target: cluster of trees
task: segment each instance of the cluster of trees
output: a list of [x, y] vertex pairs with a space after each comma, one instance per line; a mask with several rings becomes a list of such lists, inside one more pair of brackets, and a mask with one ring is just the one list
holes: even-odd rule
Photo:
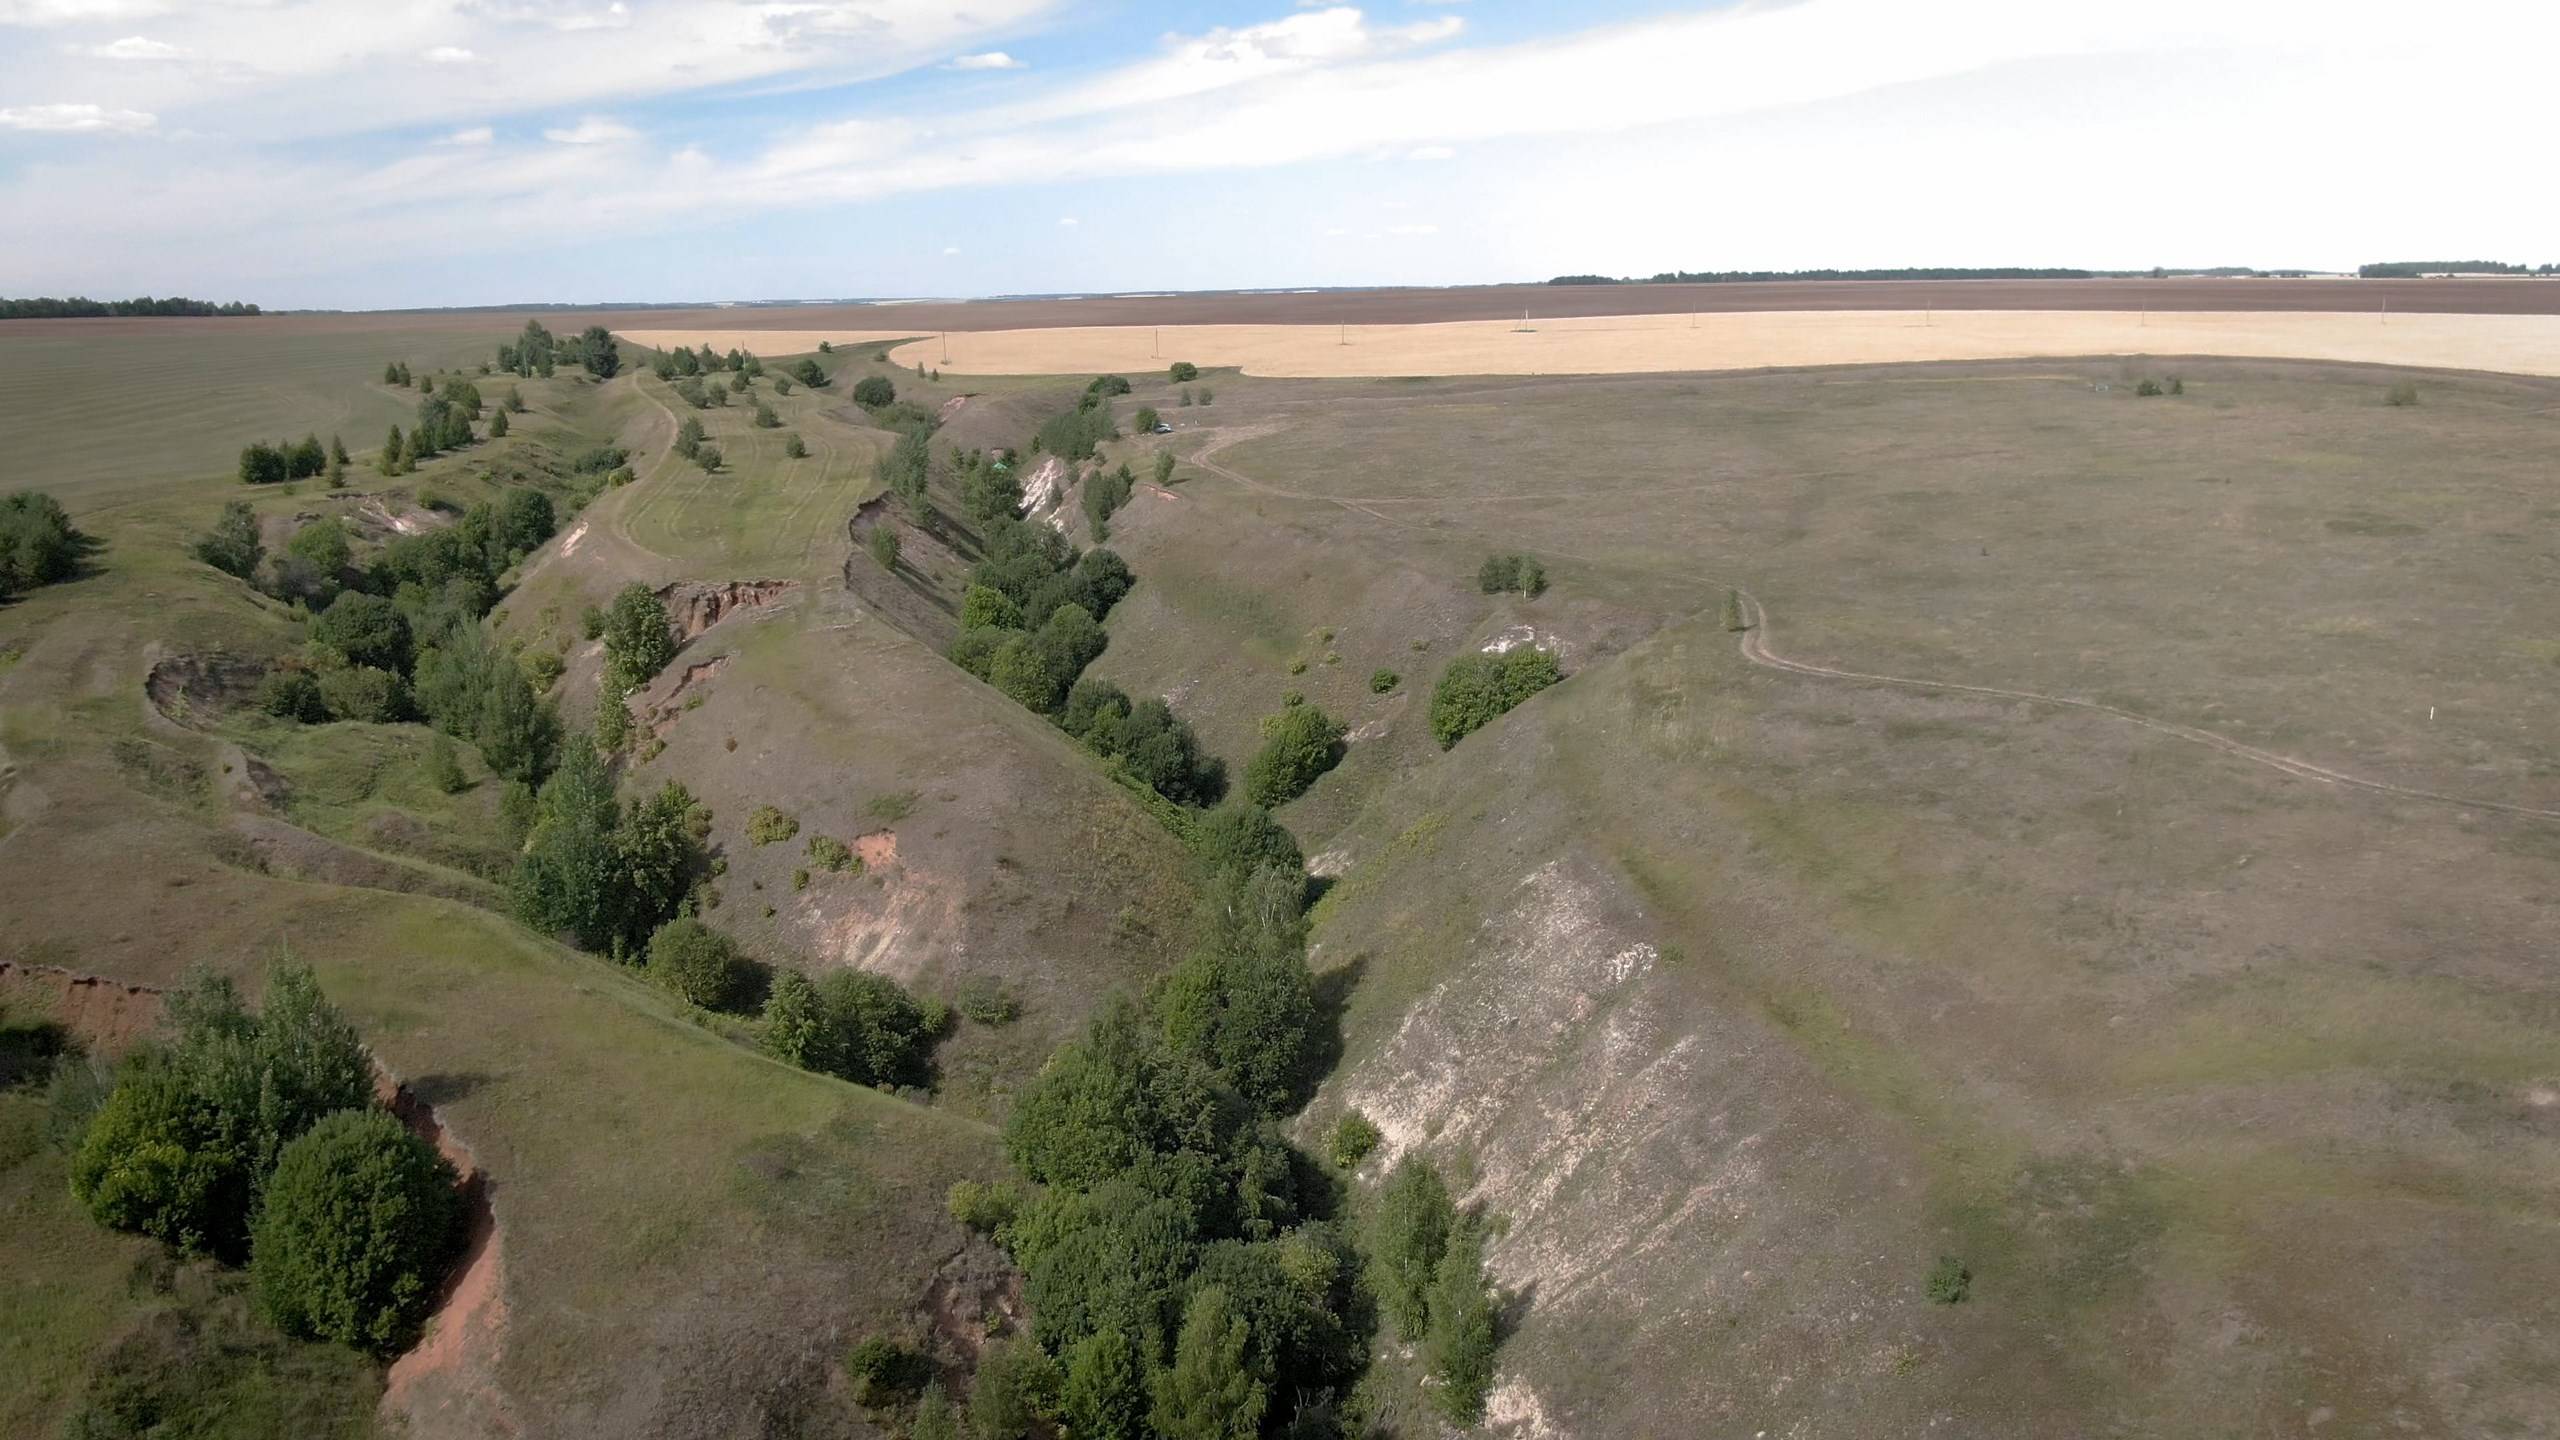
[[1401, 1341], [1419, 1346], [1421, 1360], [1434, 1383], [1429, 1393], [1432, 1403], [1452, 1422], [1466, 1427], [1480, 1420], [1492, 1385], [1498, 1334], [1497, 1301], [1484, 1269], [1485, 1231], [1480, 1217], [1457, 1210], [1437, 1169], [1419, 1155], [1407, 1154], [1389, 1174], [1376, 1199], [1367, 1234], [1371, 1286]]
[[830, 377], [813, 357], [804, 357], [789, 369], [788, 374], [800, 383], [812, 389], [825, 388], [830, 382]]
[[[1080, 552], [1051, 527], [1020, 518], [1021, 491], [1005, 458], [973, 450], [958, 460], [958, 485], [964, 507], [982, 539], [981, 557], [962, 601], [962, 632], [949, 652], [956, 663], [1057, 724], [1133, 779], [1178, 805], [1214, 805], [1228, 787], [1223, 761], [1204, 753], [1193, 731], [1160, 699], [1135, 700], [1110, 683], [1080, 676], [1108, 641], [1099, 623], [1135, 582], [1116, 552], [1099, 547]], [[892, 473], [891, 484], [915, 509], [925, 505], [922, 468]], [[927, 458], [919, 442], [917, 461]]]
[[1470, 654], [1453, 661], [1441, 676], [1431, 701], [1430, 718], [1434, 734], [1443, 750], [1562, 678], [1555, 655], [1534, 645], [1523, 644], [1500, 655]]
[[923, 1388], [908, 1434], [1014, 1436], [1051, 1426], [1082, 1440], [1241, 1440], [1362, 1434], [1364, 1399], [1352, 1389], [1366, 1368], [1375, 1315], [1385, 1309], [1423, 1348], [1436, 1404], [1457, 1424], [1479, 1420], [1492, 1372], [1497, 1298], [1483, 1276], [1481, 1224], [1456, 1210], [1435, 1171], [1410, 1157], [1391, 1180], [1365, 1227], [1341, 1213], [1339, 1182], [1286, 1140], [1281, 1124], [1311, 1093], [1321, 1061], [1316, 993], [1305, 963], [1305, 873], [1297, 842], [1258, 806], [1213, 810], [1194, 829], [1203, 893], [1198, 946], [1146, 999], [1109, 1001], [1081, 1038], [1058, 1051], [1026, 1093], [1005, 1130], [1008, 1159], [1027, 1188], [961, 1183], [950, 1196], [955, 1218], [992, 1234], [1023, 1270], [1031, 1327], [984, 1353], [964, 1412], [928, 1382], [930, 1372], [886, 1340], [865, 1341], [848, 1363], [865, 1404], [890, 1404]]
[[1515, 592], [1526, 598], [1534, 598], [1547, 588], [1547, 577], [1542, 564], [1534, 558], [1523, 554], [1509, 553], [1489, 555], [1480, 567], [1478, 578], [1480, 589], [1485, 595]]
[[137, 1050], [119, 1069], [115, 1085], [87, 1124], [70, 1170], [73, 1194], [99, 1222], [231, 1263], [247, 1262], [260, 1307], [286, 1332], [389, 1354], [411, 1343], [462, 1238], [464, 1218], [455, 1171], [435, 1150], [374, 1104], [372, 1061], [355, 1030], [325, 998], [308, 968], [282, 964], [269, 972], [262, 1010], [250, 1012], [229, 980], [199, 969], [168, 996], [166, 1043]]
[[394, 361], [386, 363], [383, 375], [383, 384], [408, 389], [413, 383], [412, 373], [405, 362]]
[[885, 376], [868, 376], [856, 382], [851, 391], [852, 397], [856, 403], [867, 408], [875, 409], [892, 404], [896, 398], [895, 384]]
[[1116, 764], [1122, 772], [1178, 806], [1211, 806], [1224, 797], [1228, 786], [1224, 761], [1204, 751], [1194, 731], [1160, 697], [1133, 700], [1115, 684], [1095, 678], [1077, 678], [1055, 716], [1056, 723], [1091, 750]]
[[[1075, 409], [1063, 412], [1044, 423], [1036, 434], [1032, 448], [1073, 463], [1090, 458], [1101, 443], [1118, 435], [1109, 402], [1111, 394], [1127, 393], [1127, 382], [1117, 377], [1102, 377], [1085, 391]], [[1117, 380], [1118, 390], [1109, 389], [1108, 382]]]
[[950, 1025], [950, 1010], [940, 1003], [918, 999], [889, 978], [857, 970], [837, 970], [814, 982], [795, 970], [774, 974], [761, 1016], [760, 1042], [767, 1053], [805, 1069], [835, 1075], [855, 1083], [890, 1088], [925, 1085], [930, 1079], [930, 1050]]
[[335, 435], [325, 448], [314, 434], [308, 434], [299, 442], [285, 441], [274, 444], [255, 442], [242, 449], [237, 466], [238, 479], [247, 484], [274, 484], [328, 474], [334, 478], [342, 474], [349, 457], [343, 443]]
[[1108, 539], [1108, 519], [1126, 503], [1134, 491], [1135, 477], [1124, 462], [1116, 471], [1093, 475], [1082, 487], [1081, 506], [1091, 525], [1096, 542]]
[[377, 466], [386, 477], [406, 473], [433, 456], [471, 444], [476, 438], [471, 425], [485, 410], [485, 402], [474, 382], [457, 378], [448, 380], [439, 391], [431, 377], [425, 382], [426, 392], [419, 398], [416, 422], [407, 435], [394, 423], [377, 458]]
[[50, 494], [24, 489], [0, 498], [0, 603], [26, 590], [72, 578], [92, 542], [72, 525], [64, 508]]
[[316, 612], [303, 647], [274, 666], [261, 688], [260, 705], [273, 715], [310, 723], [334, 719], [388, 722], [421, 717], [445, 733], [477, 744], [494, 772], [523, 786], [537, 784], [548, 771], [559, 737], [558, 719], [515, 654], [491, 644], [476, 623], [496, 603], [498, 577], [548, 538], [558, 523], [550, 498], [539, 489], [517, 488], [471, 508], [453, 526], [398, 538], [359, 565], [347, 530], [334, 516], [298, 528], [282, 554], [266, 559], [255, 514], [245, 503], [233, 502], [194, 549], [205, 562]]
[[512, 343], [502, 343], [496, 349], [496, 369], [524, 378], [551, 377], [559, 364], [580, 365], [598, 379], [611, 379], [619, 372], [620, 358], [617, 344], [608, 327], [594, 325], [568, 341], [557, 340], [538, 320], [528, 320], [523, 330]]
[[660, 354], [651, 362], [651, 370], [659, 379], [671, 382], [681, 378], [708, 376], [724, 371], [745, 379], [761, 378], [766, 371], [761, 359], [733, 347], [724, 357], [706, 343], [698, 353], [681, 345]]
[[634, 963], [644, 959], [653, 932], [692, 911], [709, 866], [704, 846], [711, 815], [676, 781], [626, 806], [617, 794], [613, 776], [597, 746], [581, 734], [564, 743], [559, 763], [538, 791], [528, 832], [508, 888], [516, 917], [538, 932], [571, 936], [582, 947]]
[[184, 297], [143, 297], [114, 301], [100, 301], [78, 296], [66, 297], [0, 298], [0, 320], [52, 318], [100, 318], [120, 316], [253, 316], [262, 313], [258, 305], [235, 301], [219, 303], [195, 300]]
[[1261, 723], [1263, 743], [1245, 769], [1245, 795], [1256, 806], [1276, 807], [1302, 795], [1318, 777], [1336, 765], [1344, 751], [1345, 726], [1293, 693], [1281, 712], [1265, 717]]

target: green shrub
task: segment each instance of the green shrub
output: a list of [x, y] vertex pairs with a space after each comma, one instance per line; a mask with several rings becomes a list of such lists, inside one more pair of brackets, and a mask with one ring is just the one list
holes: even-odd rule
[[872, 557], [883, 569], [893, 571], [898, 567], [903, 546], [898, 532], [888, 524], [883, 523], [875, 526], [870, 532], [867, 543]]
[[1336, 1166], [1345, 1171], [1355, 1170], [1375, 1148], [1383, 1137], [1375, 1124], [1357, 1110], [1347, 1110], [1336, 1122], [1329, 1139], [1329, 1153]]
[[1429, 1293], [1457, 1217], [1444, 1182], [1430, 1161], [1410, 1152], [1393, 1169], [1378, 1194], [1367, 1247], [1372, 1289], [1400, 1338], [1411, 1343], [1423, 1339], [1429, 1320]]
[[962, 983], [956, 994], [954, 1004], [959, 1013], [975, 1023], [991, 1026], [1005, 1025], [1018, 1018], [1021, 1008], [1019, 1000], [1003, 982], [991, 976], [976, 976]]
[[1443, 750], [1453, 747], [1457, 741], [1562, 678], [1554, 656], [1525, 643], [1499, 656], [1472, 654], [1452, 662], [1435, 688], [1430, 712], [1433, 731]]
[[723, 453], [716, 445], [705, 444], [698, 447], [692, 458], [699, 468], [707, 474], [714, 474], [720, 471], [726, 462]]
[[649, 587], [634, 581], [617, 592], [606, 613], [604, 627], [606, 694], [617, 699], [655, 676], [673, 658], [677, 645], [662, 599]]
[[331, 719], [375, 723], [392, 723], [407, 717], [411, 708], [407, 688], [397, 674], [369, 666], [356, 666], [325, 672], [317, 678], [317, 690]]
[[730, 1003], [745, 976], [746, 965], [729, 939], [687, 916], [669, 922], [653, 932], [647, 947], [646, 972], [651, 980], [692, 1005], [707, 1009], [722, 1009]]
[[932, 1363], [924, 1356], [884, 1336], [871, 1336], [855, 1345], [847, 1354], [844, 1366], [856, 1403], [872, 1408], [882, 1408], [902, 1403], [906, 1398], [920, 1393], [933, 1377]]
[[191, 549], [199, 560], [236, 578], [246, 580], [254, 576], [264, 552], [258, 521], [252, 507], [245, 501], [226, 502], [213, 528], [195, 540]]
[[766, 1053], [801, 1068], [823, 1070], [828, 1053], [824, 1013], [813, 983], [802, 973], [785, 969], [774, 976], [759, 1023], [759, 1045]]
[[1172, 383], [1185, 383], [1196, 381], [1199, 371], [1197, 366], [1191, 362], [1177, 361], [1168, 368], [1168, 378]]
[[895, 384], [884, 376], [867, 376], [852, 386], [851, 396], [856, 403], [867, 408], [886, 407], [896, 400]]
[[1483, 1237], [1476, 1223], [1460, 1220], [1436, 1269], [1428, 1300], [1429, 1322], [1422, 1359], [1437, 1385], [1430, 1391], [1432, 1403], [1450, 1422], [1468, 1428], [1482, 1419], [1486, 1399], [1493, 1385], [1497, 1334], [1494, 1297], [1484, 1273]]
[[2159, 382], [2146, 377], [2138, 382], [2135, 388], [2135, 396], [2146, 398], [2161, 396], [2164, 392]]
[[1944, 1304], [1963, 1303], [1969, 1296], [1971, 1277], [1969, 1269], [1955, 1256], [1942, 1254], [1937, 1258], [1927, 1276], [1926, 1292], [1932, 1301]]
[[809, 453], [804, 441], [796, 432], [785, 438], [785, 453], [787, 458], [795, 459], [806, 458]]
[[918, 792], [912, 790], [878, 793], [866, 803], [866, 814], [884, 823], [894, 823], [914, 812], [919, 798]]
[[753, 424], [758, 428], [772, 429], [781, 427], [781, 419], [768, 404], [759, 403], [754, 411]]
[[384, 1111], [368, 1109], [331, 1113], [282, 1149], [255, 1228], [251, 1275], [261, 1307], [285, 1333], [336, 1341], [386, 1355], [412, 1342], [463, 1236], [464, 1211], [453, 1166]]
[[1263, 746], [1248, 764], [1245, 774], [1245, 793], [1252, 802], [1267, 808], [1280, 805], [1304, 793], [1320, 775], [1334, 766], [1340, 756], [1345, 728], [1314, 705], [1297, 705], [1262, 720]]
[[266, 714], [307, 723], [319, 723], [329, 718], [329, 710], [315, 677], [307, 671], [297, 668], [277, 668], [269, 672], [262, 681], [257, 696], [258, 707]]
[[1198, 388], [1198, 404], [1205, 407], [1211, 405], [1214, 399], [1214, 393], [1210, 387], [1203, 385]]
[[964, 629], [971, 630], [991, 627], [1017, 630], [1021, 627], [1023, 618], [1020, 606], [1002, 591], [991, 586], [972, 583], [964, 593], [961, 622]]
[[1739, 590], [1728, 586], [1723, 598], [1720, 617], [1722, 628], [1728, 632], [1741, 632], [1749, 627]]
[[410, 624], [391, 599], [353, 590], [340, 593], [311, 624], [310, 640], [343, 655], [352, 666], [368, 666], [395, 673], [406, 673], [413, 657]]
[[457, 749], [450, 737], [438, 732], [431, 736], [427, 750], [422, 760], [422, 771], [429, 784], [442, 793], [455, 794], [466, 788], [468, 781], [460, 763]]
[[1525, 598], [1535, 598], [1547, 588], [1547, 579], [1542, 564], [1531, 556], [1515, 553], [1489, 555], [1479, 569], [1479, 589], [1486, 594], [1517, 592]]
[[753, 845], [759, 846], [786, 841], [798, 833], [799, 826], [796, 818], [770, 805], [757, 807], [750, 817], [746, 829], [747, 835]]
[[1248, 804], [1229, 804], [1203, 813], [1193, 831], [1193, 847], [1208, 876], [1247, 876], [1268, 866], [1296, 872], [1303, 869], [1303, 854], [1293, 835], [1264, 808]]
[[1381, 668], [1374, 671], [1368, 682], [1372, 693], [1385, 694], [1393, 691], [1400, 682], [1400, 675], [1391, 669]]
[[953, 1184], [948, 1193], [948, 1211], [956, 1222], [977, 1233], [993, 1235], [1012, 1223], [1022, 1204], [1020, 1193], [1009, 1184], [961, 1180]]
[[2393, 384], [2387, 389], [2384, 402], [2388, 407], [2413, 407], [2419, 404], [2419, 392], [2414, 382], [2402, 381]]
[[831, 873], [860, 872], [861, 862], [852, 850], [842, 842], [829, 836], [813, 835], [807, 843], [806, 853], [815, 864]]

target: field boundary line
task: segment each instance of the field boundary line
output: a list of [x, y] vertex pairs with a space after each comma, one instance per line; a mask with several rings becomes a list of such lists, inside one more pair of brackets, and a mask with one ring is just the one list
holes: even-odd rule
[[2386, 795], [2560, 822], [2560, 810], [2464, 797], [2367, 778], [2261, 748], [2198, 727], [2160, 719], [2093, 700], [1973, 684], [1856, 671], [1788, 658], [1770, 648], [1768, 611], [1755, 595], [1737, 589], [1749, 622], [1738, 645], [1745, 660], [1784, 673], [1932, 691], [1962, 693], [2080, 710], [2106, 715], [2161, 734], [2199, 744], [2278, 771], [2292, 777]]

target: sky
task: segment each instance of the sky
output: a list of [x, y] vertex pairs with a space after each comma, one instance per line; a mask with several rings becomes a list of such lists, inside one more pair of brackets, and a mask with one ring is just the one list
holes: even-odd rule
[[1541, 280], [1556, 273], [1943, 265], [2350, 267], [2385, 258], [2560, 262], [2560, 187], [2550, 183], [2547, 57], [2560, 53], [2560, 8], [2537, 0], [2141, 0], [1728, 0], [1715, 4], [1381, 0], [1366, 5], [886, 0], [0, 0], [0, 295], [177, 293], [295, 308], [1021, 294]]

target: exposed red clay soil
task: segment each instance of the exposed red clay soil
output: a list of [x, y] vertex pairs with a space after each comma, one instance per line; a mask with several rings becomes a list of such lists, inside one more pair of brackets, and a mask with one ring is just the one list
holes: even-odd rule
[[723, 655], [686, 666], [664, 696], [652, 708], [647, 722], [651, 736], [662, 740], [685, 711], [683, 702], [687, 695], [697, 687], [707, 685], [727, 663], [728, 657]]
[[663, 587], [658, 592], [677, 631], [679, 644], [688, 643], [721, 620], [738, 611], [766, 606], [792, 590], [795, 582], [779, 580], [716, 583], [680, 582]]
[[938, 422], [947, 423], [965, 407], [968, 401], [976, 397], [974, 393], [956, 396], [945, 402], [936, 413]]
[[428, 1105], [387, 1071], [377, 1068], [376, 1096], [417, 1135], [431, 1142], [458, 1171], [470, 1221], [465, 1249], [435, 1303], [420, 1343], [391, 1364], [380, 1412], [405, 1419], [408, 1434], [419, 1436], [516, 1436], [524, 1433], [495, 1380], [506, 1337], [503, 1243], [488, 1197], [489, 1182], [469, 1146], [453, 1135]]
[[855, 849], [866, 871], [873, 871], [895, 863], [898, 852], [896, 837], [893, 831], [884, 829], [857, 836], [854, 842]]
[[0, 999], [17, 1000], [35, 999], [44, 1016], [61, 1026], [94, 1053], [109, 1057], [120, 1055], [157, 1028], [162, 1015], [162, 991], [156, 987], [129, 983], [48, 965], [0, 961]]

